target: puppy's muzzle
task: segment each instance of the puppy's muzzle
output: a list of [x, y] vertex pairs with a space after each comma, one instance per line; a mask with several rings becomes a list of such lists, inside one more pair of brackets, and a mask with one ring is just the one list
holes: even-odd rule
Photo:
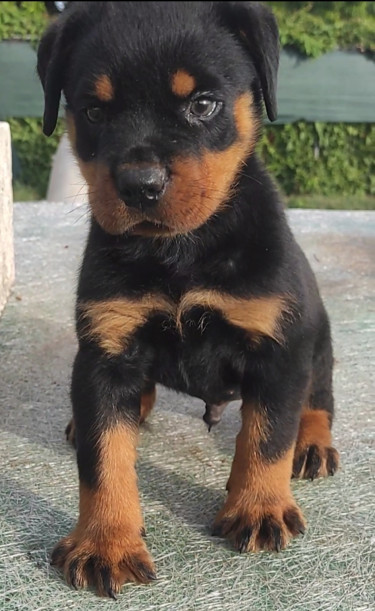
[[117, 174], [116, 179], [116, 184], [118, 192], [121, 198], [128, 207], [135, 208], [139, 210], [146, 211], [157, 205], [165, 191], [168, 178], [167, 170], [163, 167], [157, 164], [145, 164], [140, 166], [135, 164], [124, 164]]

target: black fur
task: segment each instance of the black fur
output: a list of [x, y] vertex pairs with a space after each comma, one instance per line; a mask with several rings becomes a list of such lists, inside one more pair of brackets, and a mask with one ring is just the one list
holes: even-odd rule
[[[332, 385], [332, 355], [329, 322], [310, 266], [290, 232], [277, 189], [252, 150], [235, 179], [236, 187], [227, 206], [215, 212], [198, 227], [171, 237], [145, 237], [128, 231], [114, 236], [105, 231], [93, 215], [78, 286], [78, 304], [124, 297], [139, 299], [146, 294], [162, 294], [176, 304], [189, 290], [203, 288], [245, 299], [286, 294], [292, 303], [292, 313], [283, 320], [283, 343], [267, 337], [253, 343], [242, 329], [227, 322], [220, 311], [194, 307], [182, 319], [182, 336], [170, 315], [157, 311], [134, 333], [128, 346], [120, 355], [108, 356], [85, 332], [85, 321], [77, 316], [79, 347], [73, 370], [72, 397], [80, 478], [91, 487], [98, 482], [96, 447], [92, 440], [119, 418], [137, 424], [141, 395], [151, 381], [200, 398], [208, 405], [217, 406], [238, 397], [263, 409], [268, 423], [268, 437], [259, 447], [265, 461], [277, 460], [296, 438], [303, 403], [333, 414]], [[39, 49], [38, 70], [46, 95], [44, 130], [48, 136], [55, 128], [61, 92], [65, 95], [68, 110], [75, 122], [77, 156], [85, 162], [96, 161], [108, 167], [115, 185], [119, 164], [156, 162], [169, 169], [171, 160], [179, 156], [195, 156], [204, 150], [224, 152], [239, 138], [233, 115], [234, 102], [243, 94], [251, 91], [255, 116], [261, 120], [263, 98], [270, 120], [276, 119], [276, 84], [278, 61], [278, 37], [276, 23], [270, 12], [260, 4], [243, 2], [92, 2], [74, 3], [46, 34]], [[221, 111], [205, 125], [187, 120], [179, 100], [170, 92], [170, 76], [181, 68], [194, 75], [199, 91], [212, 94], [222, 105]], [[111, 78], [115, 92], [114, 99], [100, 104], [93, 94], [93, 82], [103, 72]], [[272, 546], [280, 549], [280, 532], [271, 521], [263, 526], [259, 540], [272, 538]], [[101, 105], [106, 120], [98, 126], [88, 123], [84, 108]], [[237, 546], [245, 551], [252, 532], [247, 527]], [[317, 469], [311, 465], [311, 478]]]

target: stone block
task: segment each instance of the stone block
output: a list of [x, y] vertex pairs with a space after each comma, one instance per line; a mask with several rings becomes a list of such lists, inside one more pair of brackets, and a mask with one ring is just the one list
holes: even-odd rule
[[11, 137], [9, 124], [4, 122], [0, 122], [0, 315], [5, 305], [15, 278], [13, 235], [13, 204], [12, 181], [11, 152]]

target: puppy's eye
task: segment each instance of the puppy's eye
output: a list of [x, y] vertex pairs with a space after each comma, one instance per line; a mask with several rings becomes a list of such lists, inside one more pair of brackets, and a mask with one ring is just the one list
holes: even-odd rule
[[105, 114], [103, 109], [99, 107], [90, 107], [85, 109], [85, 113], [87, 118], [91, 123], [95, 123], [95, 124], [103, 122], [105, 118]]
[[201, 119], [205, 119], [211, 117], [220, 107], [219, 103], [213, 100], [204, 97], [200, 97], [192, 101], [188, 109], [188, 113], [193, 117]]

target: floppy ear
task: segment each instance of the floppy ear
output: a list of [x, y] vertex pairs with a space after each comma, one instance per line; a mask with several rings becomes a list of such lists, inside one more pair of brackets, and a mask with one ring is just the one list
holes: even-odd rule
[[50, 136], [55, 129], [58, 116], [61, 94], [64, 84], [68, 58], [79, 31], [82, 26], [82, 21], [78, 12], [71, 13], [68, 9], [66, 13], [64, 13], [49, 27], [43, 36], [39, 45], [38, 54], [37, 71], [43, 87], [45, 102], [43, 122], [43, 131], [45, 135]]
[[235, 1], [233, 2], [220, 2], [226, 23], [244, 43], [254, 63], [262, 89], [264, 101], [269, 119], [273, 122], [277, 117], [277, 103], [276, 99], [277, 77], [280, 50], [278, 29], [276, 19], [270, 10], [263, 4], [256, 2]]

